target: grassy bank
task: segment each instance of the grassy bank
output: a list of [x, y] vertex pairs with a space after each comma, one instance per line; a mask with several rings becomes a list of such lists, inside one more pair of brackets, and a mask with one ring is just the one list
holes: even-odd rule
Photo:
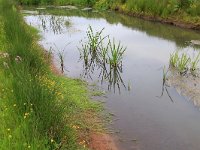
[[66, 4], [76, 5], [91, 6], [96, 8], [105, 10], [106, 9], [110, 9], [119, 11], [126, 14], [139, 17], [150, 20], [158, 21], [186, 28], [198, 29], [199, 31], [200, 27], [200, 1], [198, 0], [114, 0], [61, 0], [18, 0], [19, 3], [29, 5], [44, 5], [48, 4], [61, 5], [68, 5]]
[[30, 149], [34, 150], [57, 149], [71, 149], [69, 150], [86, 149], [85, 136], [80, 137], [78, 133], [84, 130], [93, 129], [90, 125], [85, 119], [86, 112], [96, 112], [99, 108], [99, 106], [89, 101], [88, 92], [86, 86], [82, 81], [65, 78], [61, 76], [57, 76], [52, 73], [50, 69], [50, 59], [37, 43], [37, 31], [25, 24], [15, 5], [10, 1], [4, 0], [0, 0], [0, 92], [0, 118], [1, 122], [0, 127], [0, 150], [17, 150]]

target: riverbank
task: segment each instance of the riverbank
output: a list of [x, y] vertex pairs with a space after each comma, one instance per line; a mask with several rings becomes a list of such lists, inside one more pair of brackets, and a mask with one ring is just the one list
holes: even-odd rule
[[159, 22], [163, 23], [177, 26], [183, 28], [193, 29], [196, 30], [200, 30], [200, 2], [196, 1], [186, 1], [182, 0], [180, 1], [176, 0], [172, 1], [168, 0], [166, 1], [162, 1], [158, 3], [154, 0], [133, 0], [135, 1], [129, 0], [125, 0], [121, 1], [119, 0], [115, 1], [97, 0], [92, 1], [90, 0], [82, 0], [84, 1], [76, 0], [72, 0], [68, 1], [64, 0], [55, 0], [50, 2], [46, 1], [31, 1], [33, 2], [27, 1], [22, 1], [24, 0], [20, 1], [21, 4], [30, 5], [45, 5], [49, 4], [58, 5], [72, 5], [90, 7], [101, 10], [112, 10], [128, 15], [144, 19], [146, 20]]
[[[94, 120], [99, 118], [99, 111], [101, 111], [101, 107], [98, 103], [90, 101], [90, 95], [85, 82], [77, 79], [71, 79], [58, 74], [55, 68], [51, 66], [51, 57], [37, 44], [38, 38], [37, 31], [31, 27], [26, 25], [18, 11], [17, 7], [10, 1], [0, 0], [0, 65], [0, 88], [1, 92], [0, 97], [0, 117], [1, 121], [0, 128], [0, 150], [23, 149], [30, 149], [34, 150], [39, 149], [56, 149], [85, 150], [89, 144], [89, 139], [88, 132], [100, 132], [103, 128], [102, 124]], [[87, 120], [88, 114], [90, 114], [90, 119]], [[53, 69], [54, 73], [50, 70]]]
[[200, 106], [200, 90], [199, 92], [200, 86], [200, 78], [199, 76], [195, 76], [191, 74], [181, 75], [180, 74], [177, 70], [173, 69], [170, 69], [170, 73], [167, 77], [167, 84], [176, 88], [176, 89], [179, 94], [184, 96], [191, 101], [194, 105], [195, 106], [199, 108]]

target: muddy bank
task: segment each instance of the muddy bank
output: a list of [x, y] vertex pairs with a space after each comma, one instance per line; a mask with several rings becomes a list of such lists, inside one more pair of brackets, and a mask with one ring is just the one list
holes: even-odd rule
[[118, 150], [118, 149], [113, 139], [110, 135], [103, 133], [91, 133], [90, 135], [89, 148], [92, 150]]
[[173, 25], [179, 27], [183, 28], [196, 30], [200, 30], [200, 24], [198, 23], [194, 24], [196, 23], [187, 23], [183, 21], [176, 18], [163, 18], [156, 16], [145, 15], [143, 14], [130, 12], [126, 12], [118, 8], [119, 9], [114, 9], [114, 11], [127, 15], [134, 17], [140, 18], [148, 21], [159, 22], [165, 24]]
[[184, 75], [186, 76], [182, 76], [175, 70], [170, 70], [170, 75], [169, 73], [167, 83], [170, 87], [171, 86], [175, 87], [179, 94], [181, 94], [187, 97], [192, 101], [195, 106], [200, 107], [200, 77], [194, 77], [194, 76], [190, 74]]

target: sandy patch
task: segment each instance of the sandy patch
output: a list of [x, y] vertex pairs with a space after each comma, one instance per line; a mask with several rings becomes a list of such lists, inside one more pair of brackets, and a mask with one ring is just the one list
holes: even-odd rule
[[194, 104], [196, 106], [200, 107], [200, 77], [194, 77], [194, 76], [190, 74], [184, 75], [186, 76], [181, 76], [178, 72], [174, 70], [170, 70], [170, 74], [168, 76], [167, 84], [176, 88], [176, 89], [179, 93], [180, 94], [189, 98]]

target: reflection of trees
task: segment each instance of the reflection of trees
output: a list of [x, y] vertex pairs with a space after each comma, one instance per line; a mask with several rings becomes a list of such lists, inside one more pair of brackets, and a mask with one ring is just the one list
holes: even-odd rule
[[150, 36], [153, 36], [168, 40], [175, 42], [178, 47], [187, 47], [188, 45], [187, 41], [195, 40], [199, 40], [200, 39], [200, 35], [199, 31], [194, 31], [186, 29], [183, 29], [169, 25], [164, 25], [160, 23], [150, 22], [151, 21], [146, 21], [125, 15], [120, 14], [111, 12], [99, 12], [97, 13], [87, 12], [79, 10], [72, 10], [68, 11], [60, 9], [61, 10], [56, 9], [53, 9], [49, 10], [44, 10], [51, 13], [55, 15], [68, 16], [77, 16], [89, 18], [105, 18], [109, 23], [113, 24], [120, 23], [127, 27], [132, 28], [130, 29], [138, 30], [145, 33]]

